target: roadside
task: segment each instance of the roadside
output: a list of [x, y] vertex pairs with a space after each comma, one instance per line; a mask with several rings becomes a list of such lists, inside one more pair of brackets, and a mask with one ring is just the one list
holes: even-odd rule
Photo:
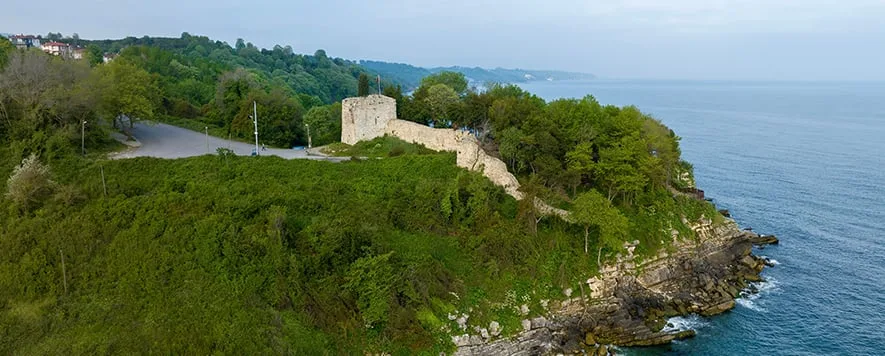
[[[135, 157], [180, 158], [198, 156], [208, 154], [216, 154], [219, 148], [231, 150], [235, 155], [246, 156], [252, 155], [255, 149], [253, 144], [224, 139], [191, 130], [162, 123], [149, 123], [139, 122], [130, 130], [131, 134], [140, 145], [132, 144], [131, 140], [120, 141], [131, 147], [124, 151], [112, 154], [109, 158], [116, 159], [131, 158]], [[257, 154], [262, 155], [272, 155], [287, 159], [308, 159], [332, 161], [337, 162], [349, 159], [342, 157], [329, 157], [316, 150], [293, 149], [263, 148]]]

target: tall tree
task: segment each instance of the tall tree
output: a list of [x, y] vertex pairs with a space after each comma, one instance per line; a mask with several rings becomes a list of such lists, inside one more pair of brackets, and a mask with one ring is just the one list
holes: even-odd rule
[[103, 114], [113, 122], [115, 127], [118, 120], [128, 120], [130, 128], [138, 121], [153, 118], [158, 99], [157, 94], [159, 90], [148, 73], [144, 70], [121, 59], [111, 61], [108, 65], [97, 68], [98, 84], [102, 92], [100, 108]]
[[594, 190], [591, 190], [581, 194], [575, 199], [571, 215], [572, 221], [584, 227], [585, 232], [584, 237], [584, 252], [588, 254], [590, 229], [596, 226], [599, 238], [597, 245], [598, 249], [597, 264], [601, 264], [601, 252], [603, 248], [616, 248], [626, 235], [628, 227], [628, 221], [617, 209], [612, 206], [610, 201]]
[[444, 84], [437, 84], [428, 89], [426, 97], [423, 100], [430, 110], [432, 121], [438, 126], [440, 125], [447, 126], [450, 119], [449, 115], [459, 102], [458, 94], [450, 87]]
[[96, 66], [103, 63], [104, 57], [103, 52], [100, 47], [94, 44], [92, 44], [86, 47], [86, 59], [88, 63], [92, 66]]
[[358, 83], [358, 96], [365, 96], [369, 95], [369, 81], [368, 77], [365, 73], [361, 73], [359, 76]]
[[0, 69], [1, 71], [8, 61], [9, 56], [15, 51], [15, 47], [7, 38], [0, 37]]

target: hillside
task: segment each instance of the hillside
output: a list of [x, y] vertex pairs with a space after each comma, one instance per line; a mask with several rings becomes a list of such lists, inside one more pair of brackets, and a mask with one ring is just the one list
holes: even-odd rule
[[[110, 63], [66, 60], [37, 51], [14, 50], [0, 39], [0, 176], [7, 178], [0, 203], [0, 354], [113, 354], [150, 353], [312, 354], [417, 353], [438, 354], [455, 350], [454, 338], [486, 327], [499, 338], [520, 333], [524, 320], [546, 313], [548, 302], [563, 300], [599, 273], [599, 265], [618, 259], [629, 241], [639, 259], [669, 248], [675, 232], [684, 239], [696, 238], [690, 222], [722, 220], [710, 203], [670, 191], [692, 187], [691, 166], [680, 158], [679, 137], [658, 121], [633, 107], [602, 106], [591, 97], [547, 102], [513, 85], [494, 85], [484, 92], [472, 91], [461, 73], [442, 72], [423, 78], [414, 95], [404, 95], [394, 86], [385, 87], [406, 120], [446, 127], [455, 125], [471, 133], [520, 180], [523, 199], [518, 202], [481, 175], [456, 167], [454, 155], [437, 153], [388, 137], [341, 148], [341, 153], [374, 158], [339, 163], [284, 160], [272, 157], [238, 157], [224, 151], [196, 158], [106, 160], [106, 153], [117, 148], [108, 137], [109, 131], [127, 130], [133, 119], [164, 118], [216, 125], [211, 129], [249, 137], [254, 103], [258, 104], [261, 137], [283, 143], [305, 139], [300, 127], [307, 122], [329, 142], [340, 138], [341, 103], [321, 104], [254, 69], [234, 68], [208, 57], [179, 55], [159, 47], [129, 45]], [[572, 212], [570, 221], [543, 216], [536, 207], [535, 197]], [[173, 117], [195, 103], [206, 101], [194, 116]]]

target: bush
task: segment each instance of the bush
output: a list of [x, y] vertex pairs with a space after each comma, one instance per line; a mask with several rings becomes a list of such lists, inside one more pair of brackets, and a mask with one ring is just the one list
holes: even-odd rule
[[47, 197], [52, 193], [54, 184], [50, 178], [50, 172], [49, 167], [41, 163], [35, 155], [31, 154], [28, 158], [24, 159], [20, 165], [16, 167], [7, 182], [7, 189], [6, 197], [12, 201], [22, 210], [27, 211], [38, 205]]

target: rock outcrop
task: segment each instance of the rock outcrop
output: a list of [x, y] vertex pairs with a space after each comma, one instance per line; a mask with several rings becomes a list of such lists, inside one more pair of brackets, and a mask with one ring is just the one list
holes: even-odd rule
[[720, 314], [734, 307], [736, 298], [749, 282], [761, 280], [759, 274], [766, 265], [765, 261], [751, 254], [752, 245], [759, 240], [759, 235], [749, 231], [741, 231], [731, 219], [715, 227], [707, 219], [693, 224], [697, 238], [676, 242], [671, 253], [663, 252], [654, 258], [643, 262], [636, 261], [628, 246], [628, 253], [615, 264], [604, 268], [599, 275], [586, 281], [582, 294], [562, 302], [552, 303], [547, 316], [530, 320], [524, 324], [525, 331], [513, 337], [483, 343], [482, 338], [463, 338], [456, 355], [581, 353], [598, 352], [606, 345], [631, 346], [645, 346], [669, 343], [674, 340], [694, 336], [691, 330], [671, 330], [665, 327], [667, 318], [694, 313], [706, 316]]

